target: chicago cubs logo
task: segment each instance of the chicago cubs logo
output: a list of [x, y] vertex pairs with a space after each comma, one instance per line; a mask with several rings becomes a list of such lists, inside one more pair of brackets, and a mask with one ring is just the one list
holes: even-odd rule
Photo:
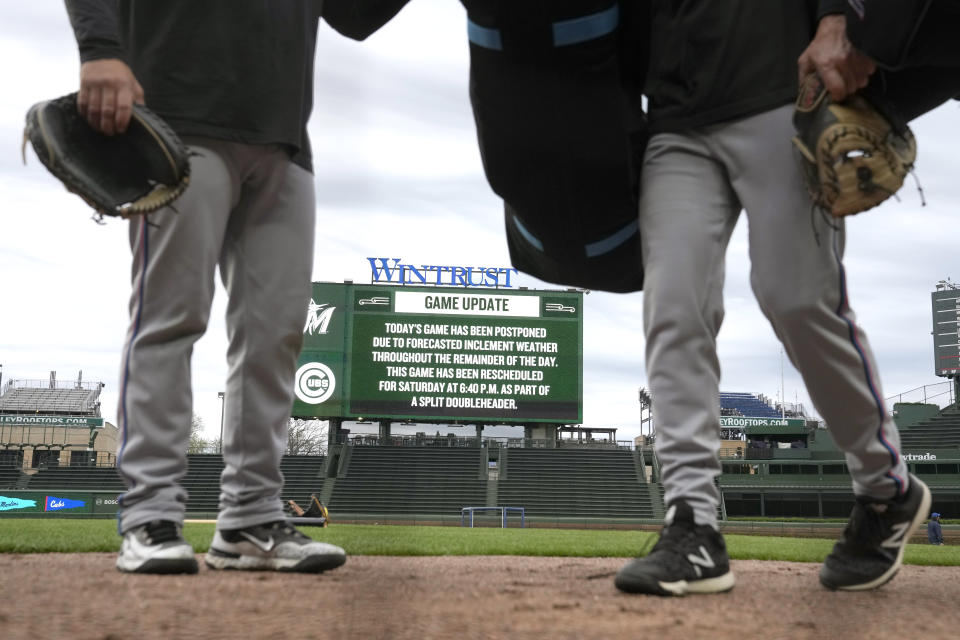
[[310, 362], [301, 366], [296, 373], [295, 382], [295, 393], [298, 399], [307, 404], [320, 404], [330, 398], [336, 386], [335, 376], [330, 368], [324, 364], [317, 362]]
[[44, 511], [57, 511], [67, 509], [71, 509], [83, 507], [86, 503], [84, 501], [58, 497], [52, 496], [46, 496], [45, 498]]

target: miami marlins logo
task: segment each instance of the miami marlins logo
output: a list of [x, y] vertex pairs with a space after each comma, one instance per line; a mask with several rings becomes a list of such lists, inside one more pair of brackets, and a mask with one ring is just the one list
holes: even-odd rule
[[320, 335], [327, 334], [330, 322], [336, 307], [330, 306], [327, 303], [317, 304], [312, 298], [308, 306], [308, 311], [303, 333], [313, 335], [315, 332]]

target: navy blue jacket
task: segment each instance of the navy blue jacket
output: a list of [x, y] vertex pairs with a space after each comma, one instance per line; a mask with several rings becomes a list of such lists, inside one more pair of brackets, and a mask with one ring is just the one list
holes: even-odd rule
[[941, 525], [938, 520], [931, 519], [927, 525], [928, 539], [931, 544], [942, 544], [943, 540]]

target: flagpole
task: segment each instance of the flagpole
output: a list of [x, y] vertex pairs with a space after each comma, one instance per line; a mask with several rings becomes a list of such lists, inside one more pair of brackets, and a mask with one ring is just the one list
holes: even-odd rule
[[781, 419], [785, 418], [785, 406], [784, 383], [783, 356], [783, 350], [781, 347], [780, 354], [780, 362], [781, 384]]

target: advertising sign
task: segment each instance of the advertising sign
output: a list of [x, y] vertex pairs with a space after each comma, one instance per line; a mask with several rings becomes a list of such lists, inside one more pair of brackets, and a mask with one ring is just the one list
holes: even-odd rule
[[82, 517], [111, 515], [117, 512], [119, 504], [116, 492], [64, 491], [53, 494], [33, 491], [5, 490], [0, 497], [0, 517], [37, 517], [78, 516]]
[[78, 494], [71, 492], [71, 497], [65, 497], [61, 495], [49, 495], [32, 492], [11, 492], [0, 496], [0, 511], [37, 512], [35, 511], [46, 512], [72, 510], [80, 512], [89, 513], [88, 500], [76, 500]]
[[720, 419], [720, 426], [724, 428], [739, 427], [805, 427], [806, 421], [802, 418], [780, 418], [758, 417], [728, 416], [722, 416]]
[[43, 426], [66, 427], [103, 428], [105, 420], [101, 417], [52, 416], [10, 414], [12, 415], [0, 415], [0, 425], [31, 426]]

